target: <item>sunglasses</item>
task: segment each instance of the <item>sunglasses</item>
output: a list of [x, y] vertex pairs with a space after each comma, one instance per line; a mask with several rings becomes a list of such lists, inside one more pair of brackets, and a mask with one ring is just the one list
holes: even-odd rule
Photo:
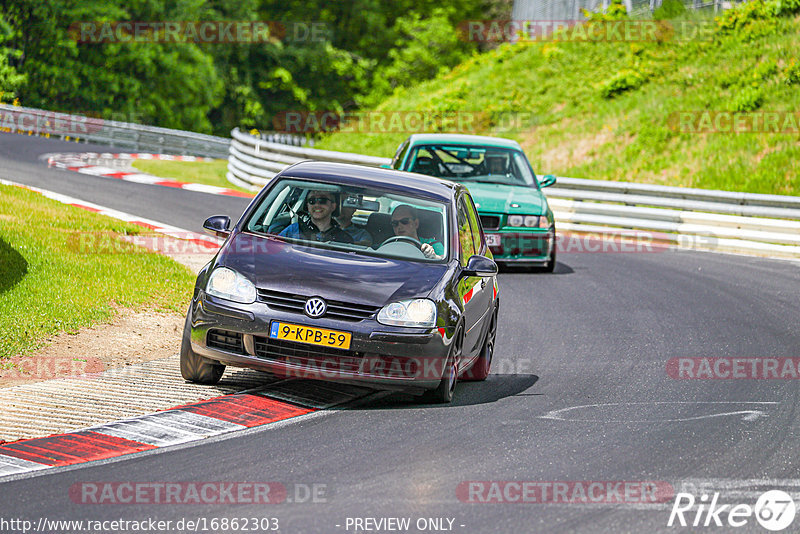
[[402, 224], [404, 226], [409, 224], [413, 220], [412, 219], [408, 217], [396, 220], [392, 220], [391, 223], [392, 227], [396, 227]]
[[327, 197], [311, 197], [307, 198], [307, 200], [308, 205], [313, 205], [320, 204], [325, 205], [329, 203], [333, 202], [333, 200]]

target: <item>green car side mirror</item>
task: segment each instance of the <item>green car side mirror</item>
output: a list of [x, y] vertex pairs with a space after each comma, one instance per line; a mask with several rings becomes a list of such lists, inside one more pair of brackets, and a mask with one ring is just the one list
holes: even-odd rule
[[389, 164], [382, 164], [381, 163], [380, 168], [390, 169], [394, 168]]
[[543, 176], [540, 182], [539, 183], [540, 187], [543, 188], [550, 186], [556, 183], [556, 176], [549, 174], [544, 176]]

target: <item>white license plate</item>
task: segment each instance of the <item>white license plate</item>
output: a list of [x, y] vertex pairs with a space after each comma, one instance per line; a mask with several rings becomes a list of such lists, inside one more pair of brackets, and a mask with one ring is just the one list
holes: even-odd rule
[[501, 242], [500, 235], [494, 234], [487, 234], [486, 237], [486, 241], [488, 246], [500, 246]]

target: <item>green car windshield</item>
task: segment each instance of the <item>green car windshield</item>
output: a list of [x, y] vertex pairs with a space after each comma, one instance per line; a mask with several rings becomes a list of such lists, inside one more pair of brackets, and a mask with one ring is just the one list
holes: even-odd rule
[[405, 168], [409, 171], [465, 183], [476, 182], [538, 187], [535, 177], [525, 156], [521, 151], [487, 146], [448, 145], [418, 145], [411, 150]]

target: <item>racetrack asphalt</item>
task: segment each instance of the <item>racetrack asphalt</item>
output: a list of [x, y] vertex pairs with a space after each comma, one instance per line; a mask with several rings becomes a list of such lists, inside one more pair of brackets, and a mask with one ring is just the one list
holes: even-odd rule
[[[689, 380], [672, 378], [666, 368], [671, 357], [800, 358], [800, 264], [711, 253], [665, 251], [634, 253], [562, 253], [554, 275], [505, 272], [499, 276], [501, 306], [497, 350], [492, 374], [485, 383], [460, 383], [452, 406], [424, 406], [401, 394], [367, 400], [346, 409], [329, 410], [307, 418], [110, 461], [56, 469], [0, 483], [0, 518], [98, 520], [277, 518], [282, 533], [380, 531], [366, 529], [365, 518], [408, 517], [412, 532], [431, 532], [416, 525], [421, 518], [451, 518], [453, 533], [520, 532], [766, 532], [753, 516], [740, 528], [667, 526], [674, 500], [654, 502], [471, 502], [462, 490], [469, 481], [528, 481], [542, 484], [621, 481], [658, 482], [695, 495], [719, 493], [719, 502], [752, 505], [765, 490], [783, 489], [800, 505], [800, 424], [798, 379]], [[37, 157], [50, 152], [104, 151], [108, 148], [0, 133], [0, 177], [65, 194], [197, 232], [206, 216], [223, 213], [237, 219], [247, 201], [48, 169]], [[97, 482], [178, 482], [281, 482], [288, 490], [288, 500], [278, 504], [87, 504], [69, 497], [74, 484]], [[321, 489], [316, 503], [303, 498], [313, 484]], [[361, 530], [354, 529], [354, 519], [362, 519]]]

